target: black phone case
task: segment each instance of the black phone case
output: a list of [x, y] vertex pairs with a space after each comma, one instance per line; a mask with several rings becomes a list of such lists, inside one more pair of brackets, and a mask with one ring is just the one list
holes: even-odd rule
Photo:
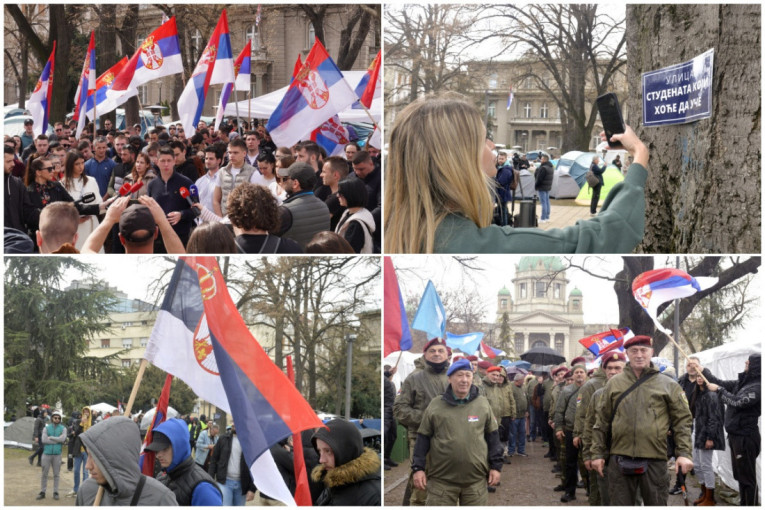
[[597, 98], [597, 105], [606, 137], [607, 142], [611, 148], [623, 148], [621, 142], [614, 142], [610, 141], [612, 134], [620, 134], [625, 132], [625, 126], [617, 96], [613, 93], [607, 93]]

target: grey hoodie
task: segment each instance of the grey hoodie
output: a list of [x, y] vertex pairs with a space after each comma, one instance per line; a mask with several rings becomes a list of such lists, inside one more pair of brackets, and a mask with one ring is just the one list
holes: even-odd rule
[[[103, 421], [93, 426], [79, 437], [88, 453], [107, 480], [101, 506], [129, 506], [141, 476], [138, 463], [141, 444], [139, 429], [129, 418], [116, 416]], [[148, 476], [137, 504], [141, 506], [178, 506], [174, 494], [160, 482]], [[77, 495], [76, 506], [92, 506], [100, 485], [91, 477], [82, 483]]]

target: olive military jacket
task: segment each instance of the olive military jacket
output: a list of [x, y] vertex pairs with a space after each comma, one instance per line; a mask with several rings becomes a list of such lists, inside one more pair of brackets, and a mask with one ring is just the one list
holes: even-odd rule
[[506, 380], [500, 384], [496, 384], [487, 377], [483, 378], [483, 390], [485, 395], [489, 401], [495, 417], [499, 420], [504, 417], [509, 417], [514, 420], [516, 414], [516, 405], [512, 390], [510, 387], [511, 383]]
[[510, 383], [511, 390], [514, 398], [516, 410], [515, 415], [515, 419], [525, 418], [526, 414], [528, 411], [528, 401], [525, 390], [523, 386], [519, 387], [514, 383]]
[[443, 394], [448, 384], [446, 370], [439, 374], [434, 371], [429, 365], [425, 364], [424, 368], [411, 373], [402, 384], [401, 390], [394, 404], [394, 416], [396, 420], [407, 428], [409, 437], [414, 440], [421, 422], [423, 413], [433, 399]]
[[554, 417], [555, 432], [562, 431], [571, 432], [574, 427], [574, 422], [579, 395], [583, 386], [579, 386], [572, 384], [564, 387], [557, 399]]
[[[691, 428], [692, 419], [687, 399], [680, 385], [671, 378], [660, 374], [653, 363], [643, 371], [642, 377], [652, 376], [623, 399], [613, 417], [610, 454], [667, 461], [667, 432], [672, 429], [676, 444], [676, 455], [692, 459]], [[628, 362], [623, 372], [613, 377], [605, 386], [601, 405], [596, 411], [596, 419], [592, 434], [591, 459], [604, 459], [609, 451], [606, 442], [608, 428], [611, 421], [615, 402], [637, 379]]]
[[603, 387], [606, 381], [606, 375], [602, 368], [598, 368], [593, 374], [591, 378], [581, 387], [576, 408], [573, 432], [574, 437], [583, 438], [585, 417], [592, 394], [597, 390]]
[[555, 384], [552, 379], [544, 379], [546, 380], [542, 383], [544, 388], [543, 405], [543, 411], [550, 414], [551, 408], [551, 404], [553, 400], [553, 388]]
[[591, 452], [592, 438], [592, 431], [594, 427], [596, 418], [596, 412], [601, 402], [605, 387], [602, 387], [593, 393], [590, 399], [585, 415], [583, 430], [581, 438], [582, 440], [582, 444], [581, 448], [583, 461], [593, 460]]

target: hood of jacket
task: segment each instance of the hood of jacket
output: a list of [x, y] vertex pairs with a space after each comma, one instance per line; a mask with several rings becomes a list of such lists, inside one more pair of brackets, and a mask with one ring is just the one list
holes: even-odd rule
[[127, 417], [116, 416], [103, 421], [91, 427], [87, 431], [80, 435], [80, 439], [106, 480], [110, 492], [117, 497], [132, 496], [141, 474], [138, 465], [141, 442], [139, 430], [135, 423]]
[[379, 471], [381, 463], [377, 454], [369, 448], [364, 448], [363, 453], [356, 458], [342, 465], [329, 470], [320, 464], [315, 467], [311, 473], [311, 477], [315, 482], [323, 481], [326, 486], [330, 488], [334, 488], [360, 482], [364, 479], [371, 476], [376, 475]]
[[320, 439], [327, 443], [334, 453], [335, 469], [359, 457], [364, 452], [363, 440], [360, 432], [354, 424], [342, 419], [333, 419], [326, 423], [326, 428], [321, 428], [316, 431], [312, 438], [312, 442], [314, 449], [318, 452], [316, 445], [316, 440]]
[[153, 430], [159, 432], [167, 436], [171, 443], [173, 450], [173, 456], [171, 464], [167, 467], [167, 471], [170, 472], [177, 467], [180, 463], [191, 455], [190, 438], [188, 427], [185, 421], [177, 418], [173, 418], [162, 423]]

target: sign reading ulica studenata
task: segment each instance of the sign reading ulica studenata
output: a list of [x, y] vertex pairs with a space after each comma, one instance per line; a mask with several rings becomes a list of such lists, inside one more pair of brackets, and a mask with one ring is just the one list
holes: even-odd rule
[[642, 74], [643, 108], [643, 125], [647, 127], [686, 123], [710, 117], [712, 108], [712, 90], [714, 50], [713, 48], [687, 62]]

